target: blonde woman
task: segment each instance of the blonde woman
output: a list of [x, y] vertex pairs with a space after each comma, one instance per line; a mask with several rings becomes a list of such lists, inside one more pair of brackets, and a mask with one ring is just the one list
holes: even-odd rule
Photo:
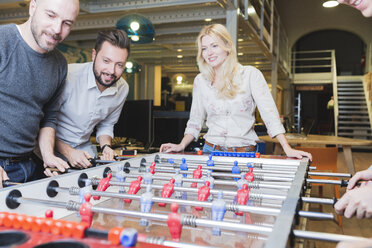
[[161, 146], [160, 151], [165, 152], [176, 152], [183, 151], [187, 145], [198, 138], [205, 119], [208, 131], [204, 137], [205, 143], [202, 151], [206, 153], [219, 150], [235, 152], [243, 152], [256, 151], [256, 142], [258, 138], [254, 130], [255, 116], [255, 110], [257, 106], [264, 121], [270, 136], [278, 139], [287, 156], [299, 158], [306, 156], [311, 159], [311, 154], [306, 152], [292, 149], [284, 136], [285, 131], [280, 121], [278, 112], [266, 82], [261, 72], [252, 66], [243, 66], [238, 63], [235, 46], [227, 29], [222, 24], [214, 24], [204, 27], [201, 31], [197, 39], [198, 50], [197, 61], [201, 73], [197, 75], [194, 81], [192, 106], [184, 137], [179, 144], [166, 143]]

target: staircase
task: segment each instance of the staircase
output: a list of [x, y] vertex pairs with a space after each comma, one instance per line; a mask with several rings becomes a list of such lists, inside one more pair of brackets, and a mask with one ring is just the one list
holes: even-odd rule
[[[372, 106], [371, 102], [372, 98], [372, 72], [366, 76], [337, 76], [336, 69], [335, 50], [318, 50], [316, 51], [295, 51], [292, 55], [292, 73], [293, 83], [296, 85], [305, 84], [303, 85], [332, 84], [333, 86], [334, 106], [335, 136], [345, 137], [359, 139], [365, 139], [372, 140], [372, 122]], [[359, 147], [364, 149], [365, 147]], [[296, 113], [296, 108], [294, 112]]]
[[338, 76], [337, 79], [338, 107], [339, 111], [338, 120], [338, 135], [344, 137], [354, 138], [359, 139], [372, 139], [372, 135], [371, 128], [366, 100], [363, 85], [363, 76]]

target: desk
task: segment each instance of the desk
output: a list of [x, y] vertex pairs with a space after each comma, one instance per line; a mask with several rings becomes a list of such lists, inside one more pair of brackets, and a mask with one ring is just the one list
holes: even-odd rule
[[[353, 160], [352, 155], [351, 146], [367, 146], [372, 145], [372, 140], [364, 140], [333, 136], [321, 135], [309, 135], [304, 138], [287, 138], [289, 144], [298, 145], [304, 145], [308, 144], [315, 145], [341, 145], [343, 149], [344, 156], [349, 173], [355, 174], [355, 169]], [[259, 136], [259, 139], [268, 142], [272, 142], [279, 143], [278, 139], [273, 139], [267, 135], [265, 136]]]

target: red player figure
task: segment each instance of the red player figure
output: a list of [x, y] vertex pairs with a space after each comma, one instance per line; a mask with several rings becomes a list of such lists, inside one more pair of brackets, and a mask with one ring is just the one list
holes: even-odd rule
[[[130, 185], [128, 192], [128, 194], [135, 194], [140, 190], [141, 186], [142, 176], [138, 176], [137, 179], [131, 182]], [[126, 203], [130, 203], [133, 201], [130, 199], [124, 199], [124, 202]]]
[[[239, 205], [246, 205], [247, 202], [249, 198], [249, 195], [250, 189], [247, 184], [243, 184], [243, 185], [242, 189], [238, 190], [237, 193], [237, 198], [236, 203]], [[243, 212], [239, 211], [240, 212], [235, 212], [236, 215], [238, 215], [242, 216], [243, 214]]]
[[[169, 183], [163, 185], [162, 193], [162, 197], [166, 198], [170, 198], [171, 194], [172, 195], [174, 191], [174, 184], [175, 180], [176, 179], [172, 178]], [[161, 207], [165, 207], [166, 205], [166, 203], [159, 203], [157, 204]]]
[[[110, 186], [109, 183], [112, 177], [112, 175], [113, 174], [109, 173], [106, 178], [101, 179], [97, 188], [97, 191], [104, 191]], [[94, 201], [95, 200], [99, 200], [100, 198], [100, 196], [93, 196]]]
[[91, 211], [92, 203], [90, 203], [91, 194], [89, 193], [88, 193], [84, 196], [85, 202], [81, 204], [79, 208], [79, 212], [81, 217], [81, 221], [87, 223], [88, 225], [88, 227], [90, 227], [92, 222], [93, 216], [93, 212]]
[[[198, 191], [198, 200], [201, 201], [206, 201], [208, 198], [210, 194], [210, 182], [208, 181], [206, 181], [204, 186], [201, 186]], [[196, 210], [201, 211], [203, 210], [203, 207], [195, 207]]]
[[53, 218], [53, 210], [49, 209], [45, 211], [45, 218]]
[[247, 174], [246, 172], [245, 179], [246, 180], [249, 182], [253, 182], [254, 181], [254, 177], [253, 168], [249, 168], [249, 172]]
[[172, 203], [171, 206], [171, 211], [173, 212], [168, 215], [167, 224], [173, 241], [179, 241], [180, 239], [181, 234], [182, 230], [181, 220], [181, 216], [178, 212], [178, 204], [176, 203]]
[[197, 155], [202, 155], [203, 153], [203, 151], [202, 150], [198, 150], [197, 153]]
[[156, 163], [154, 162], [153, 161], [150, 167], [150, 173], [154, 175], [155, 173], [155, 167]]
[[[200, 165], [198, 165], [198, 168], [193, 171], [193, 178], [196, 179], [200, 179], [202, 176], [202, 166]], [[197, 183], [195, 182], [191, 184], [191, 186], [192, 188], [196, 188], [197, 187]]]

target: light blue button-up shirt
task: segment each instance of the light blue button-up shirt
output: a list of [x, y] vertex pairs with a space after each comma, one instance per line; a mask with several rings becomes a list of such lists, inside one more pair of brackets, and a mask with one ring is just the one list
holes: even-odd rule
[[93, 71], [93, 62], [88, 63], [74, 64], [69, 64], [66, 84], [60, 99], [60, 111], [58, 115], [58, 125], [56, 131], [56, 137], [68, 144], [72, 147], [81, 150], [87, 150], [93, 157], [95, 154], [91, 148], [90, 137], [95, 126], [97, 130], [96, 137], [103, 135], [114, 136], [113, 132], [113, 128], [119, 117], [124, 103], [128, 94], [129, 86], [123, 78], [119, 79], [116, 84], [106, 89], [101, 93], [97, 86]]

